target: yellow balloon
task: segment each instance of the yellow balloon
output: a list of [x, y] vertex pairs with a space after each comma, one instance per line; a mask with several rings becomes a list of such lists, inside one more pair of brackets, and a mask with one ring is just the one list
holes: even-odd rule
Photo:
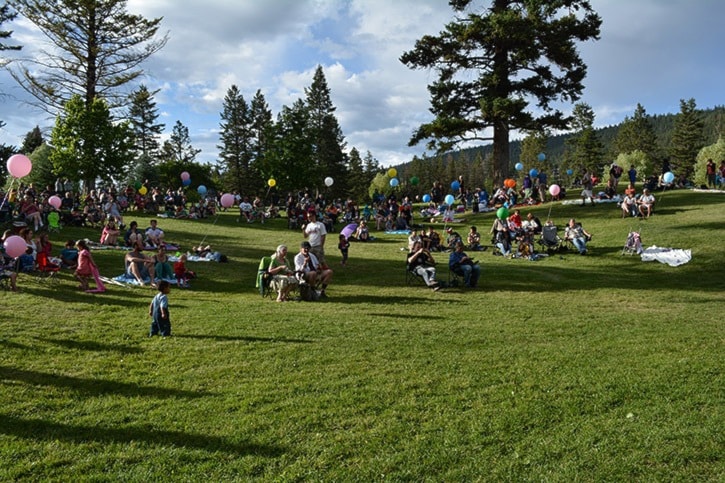
[[397, 170], [394, 168], [390, 168], [387, 173], [388, 173], [388, 177], [393, 178], [397, 176]]
[[268, 181], [268, 186], [270, 187], [274, 187], [276, 184], [276, 180], [274, 178], [270, 178]]
[[147, 193], [147, 188], [144, 186], [140, 186], [142, 187], [138, 189], [139, 194], [144, 195]]

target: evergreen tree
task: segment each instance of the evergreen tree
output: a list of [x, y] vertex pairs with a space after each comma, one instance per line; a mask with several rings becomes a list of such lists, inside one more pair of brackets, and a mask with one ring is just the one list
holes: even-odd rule
[[363, 165], [363, 161], [357, 148], [353, 147], [347, 157], [348, 161], [347, 169], [348, 173], [348, 191], [346, 194], [355, 200], [360, 201], [364, 200], [367, 196], [367, 189], [370, 179], [366, 176]]
[[695, 100], [691, 98], [688, 101], [680, 100], [680, 112], [676, 117], [670, 147], [670, 170], [678, 176], [684, 176], [688, 179], [691, 178], [698, 153], [704, 145], [703, 134], [703, 122], [696, 108]]
[[161, 18], [148, 20], [138, 15], [129, 14], [126, 10], [127, 0], [58, 0], [50, 2], [43, 0], [11, 0], [10, 4], [22, 15], [42, 31], [54, 47], [53, 51], [42, 50], [39, 56], [19, 63], [20, 68], [11, 70], [12, 75], [29, 94], [36, 98], [38, 106], [52, 114], [58, 113], [72, 96], [79, 94], [88, 108], [98, 96], [104, 98], [112, 110], [124, 101], [126, 96], [120, 88], [141, 76], [143, 72], [138, 66], [165, 45], [168, 37], [155, 38], [160, 26]]
[[31, 159], [32, 165], [32, 170], [24, 182], [33, 183], [35, 186], [42, 187], [49, 185], [53, 186], [57, 177], [54, 172], [53, 164], [50, 157], [53, 150], [47, 143], [42, 143], [31, 152], [26, 152], [26, 155]]
[[632, 118], [626, 117], [619, 127], [615, 141], [615, 150], [616, 154], [623, 153], [629, 153], [636, 150], [642, 151], [654, 161], [658, 158], [658, 145], [657, 136], [651, 123], [650, 118], [642, 105], [638, 103]]
[[[10, 50], [18, 51], [22, 49], [22, 46], [14, 45], [9, 45], [5, 42], [10, 39], [13, 32], [9, 30], [3, 30], [2, 25], [6, 22], [13, 21], [17, 16], [17, 12], [13, 11], [8, 4], [0, 5], [0, 52]], [[0, 67], [7, 65], [9, 61], [3, 57], [0, 57]]]
[[538, 155], [545, 152], [546, 148], [547, 136], [545, 132], [539, 131], [532, 132], [523, 139], [521, 143], [521, 152], [519, 158], [520, 162], [526, 167], [531, 167], [540, 166], [541, 162], [538, 158]]
[[37, 125], [34, 129], [28, 132], [25, 137], [23, 143], [21, 147], [21, 152], [29, 156], [31, 154], [39, 147], [44, 143], [44, 140], [40, 129]]
[[288, 190], [300, 188], [299, 181], [306, 183], [306, 187], [315, 186], [320, 186], [317, 166], [314, 161], [314, 152], [309, 131], [309, 112], [304, 102], [300, 98], [290, 107], [284, 105], [272, 130], [273, 138], [271, 148], [267, 154], [266, 161], [269, 168], [275, 175], [280, 190]]
[[82, 180], [86, 189], [92, 189], [99, 178], [105, 182], [122, 179], [131, 160], [132, 136], [128, 123], [113, 123], [107, 103], [100, 99], [96, 99], [87, 108], [84, 101], [79, 95], [75, 95], [66, 104], [64, 113], [57, 118], [51, 134], [51, 145], [55, 148], [50, 156], [56, 175], [69, 178], [74, 181]]
[[601, 177], [602, 172], [604, 147], [598, 137], [593, 125], [595, 117], [593, 110], [587, 103], [578, 103], [574, 106], [572, 125], [577, 132], [566, 142], [569, 149], [567, 153], [570, 159], [570, 164], [586, 169], [589, 172]]
[[197, 155], [202, 151], [192, 146], [188, 128], [182, 122], [177, 120], [171, 134], [170, 138], [163, 144], [162, 153], [162, 158], [166, 162], [171, 161], [180, 165], [189, 164], [194, 163]]
[[254, 192], [251, 176], [252, 145], [251, 114], [247, 103], [236, 85], [232, 85], [228, 90], [223, 102], [223, 110], [221, 115], [220, 134], [219, 155], [222, 163], [226, 168], [224, 188], [230, 191], [237, 191], [248, 195]]
[[129, 96], [130, 105], [128, 115], [134, 138], [134, 148], [137, 154], [152, 161], [158, 158], [160, 147], [159, 139], [165, 127], [163, 123], [156, 123], [159, 116], [155, 101], [153, 99], [154, 95], [158, 93], [158, 90], [152, 92], [144, 85], [142, 85]]
[[[419, 127], [410, 140], [411, 146], [429, 138], [428, 148], [436, 147], [439, 152], [447, 151], [460, 141], [491, 140], [484, 133], [489, 127], [493, 129], [494, 182], [500, 183], [509, 173], [509, 133], [511, 129], [534, 130], [566, 128], [569, 119], [551, 105], [556, 101], [577, 101], [582, 91], [586, 68], [577, 51], [575, 42], [598, 38], [601, 20], [586, 0], [566, 0], [554, 2], [543, 0], [493, 0], [483, 14], [476, 13], [479, 9], [472, 0], [449, 0], [454, 11], [467, 14], [448, 24], [438, 36], [427, 35], [417, 41], [414, 49], [401, 55], [401, 61], [411, 68], [437, 69], [438, 78], [429, 88], [434, 120]], [[535, 100], [540, 115], [534, 115], [527, 99]]]
[[250, 175], [252, 178], [255, 186], [264, 186], [266, 181], [270, 178], [276, 178], [276, 173], [270, 169], [266, 160], [267, 153], [271, 148], [272, 139], [273, 119], [272, 113], [263, 94], [258, 89], [250, 104], [251, 130], [252, 169]]
[[330, 90], [327, 84], [322, 67], [318, 65], [309, 88], [305, 89], [307, 106], [309, 114], [309, 132], [313, 150], [313, 154], [318, 170], [314, 179], [317, 186], [328, 176], [333, 178], [335, 182], [329, 192], [334, 196], [342, 196], [347, 190], [346, 156], [344, 152], [345, 143], [341, 128], [334, 114], [336, 109], [333, 105], [330, 96]]

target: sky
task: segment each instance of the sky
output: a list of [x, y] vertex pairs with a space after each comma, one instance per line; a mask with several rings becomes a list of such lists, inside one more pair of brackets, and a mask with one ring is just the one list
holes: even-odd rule
[[[225, 94], [235, 84], [249, 103], [258, 89], [265, 97], [275, 117], [283, 106], [290, 106], [303, 96], [318, 65], [322, 66], [348, 150], [354, 147], [364, 156], [368, 151], [386, 168], [426, 154], [425, 143], [408, 148], [409, 136], [419, 125], [432, 119], [427, 85], [435, 80], [434, 72], [409, 69], [398, 60], [403, 53], [413, 48], [416, 40], [427, 34], [436, 35], [454, 16], [446, 0], [128, 0], [127, 11], [150, 18], [163, 17], [161, 31], [169, 34], [168, 44], [142, 65], [146, 75], [141, 82], [151, 90], [159, 89], [155, 99], [166, 139], [178, 119], [188, 128], [193, 147], [202, 150], [196, 161], [215, 163], [218, 153], [220, 116]], [[581, 100], [594, 108], [596, 127], [613, 125], [632, 115], [638, 102], [652, 115], [679, 112], [680, 100], [694, 98], [700, 109], [722, 105], [725, 75], [722, 48], [725, 43], [725, 2], [718, 0], [590, 0], [593, 7], [602, 18], [601, 39], [578, 44], [581, 57], [589, 67]], [[0, 76], [0, 117], [7, 125], [0, 130], [0, 143], [20, 146], [26, 133], [38, 125], [48, 135], [54, 122], [47, 114], [27, 104], [27, 95], [4, 70]], [[3, 29], [13, 30], [12, 41], [25, 46], [20, 53], [5, 51], [6, 57], [32, 56], [38, 47], [47, 46], [43, 35], [20, 16], [15, 22], [3, 24]]]

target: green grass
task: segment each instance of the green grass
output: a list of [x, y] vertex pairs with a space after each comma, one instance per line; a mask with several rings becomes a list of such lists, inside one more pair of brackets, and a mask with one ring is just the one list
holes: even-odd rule
[[[534, 262], [477, 254], [484, 272], [478, 290], [446, 289], [436, 293], [419, 286], [406, 286], [403, 266], [405, 237], [375, 233], [377, 242], [351, 245], [349, 266], [341, 269], [334, 239], [328, 241], [328, 257], [336, 271], [328, 302], [281, 304], [261, 299], [253, 284], [259, 259], [284, 242], [295, 252], [302, 238], [281, 220], [261, 226], [236, 223], [236, 214], [222, 213], [217, 220], [189, 221], [160, 220], [168, 238], [186, 248], [205, 239], [230, 259], [229, 264], [189, 263], [199, 275], [191, 290], [171, 290], [172, 338], [147, 338], [151, 289], [110, 286], [106, 294], [81, 294], [67, 271], [55, 288], [21, 275], [19, 294], [0, 293], [0, 481], [34, 480], [219, 481], [273, 480], [380, 481], [722, 481], [724, 443], [723, 318], [725, 299], [723, 276], [724, 195], [676, 191], [658, 195], [657, 213], [648, 221], [622, 220], [615, 205], [589, 207], [546, 205], [532, 209], [543, 221], [549, 213], [561, 225], [573, 215], [594, 235], [590, 256], [556, 255]], [[692, 249], [692, 262], [676, 268], [620, 254], [630, 229], [640, 229], [644, 244]], [[122, 272], [122, 252], [98, 251], [93, 253], [104, 275], [114, 276]], [[98, 238], [93, 230], [67, 228], [51, 237], [57, 248], [65, 238]], [[487, 236], [493, 213], [468, 217]], [[146, 227], [148, 216], [126, 216]]]

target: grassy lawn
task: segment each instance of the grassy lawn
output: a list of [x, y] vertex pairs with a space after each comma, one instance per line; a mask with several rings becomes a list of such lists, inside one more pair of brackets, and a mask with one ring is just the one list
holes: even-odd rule
[[[281, 219], [262, 225], [237, 224], [235, 212], [200, 221], [159, 220], [169, 239], [187, 249], [203, 239], [229, 257], [229, 263], [188, 263], [199, 275], [189, 290], [172, 289], [170, 296], [173, 338], [148, 338], [148, 305], [155, 292], [149, 288], [110, 286], [105, 294], [79, 293], [69, 272], [54, 287], [21, 275], [19, 293], [0, 292], [0, 481], [34, 480], [219, 481], [273, 480], [378, 481], [723, 481], [725, 474], [723, 350], [725, 195], [677, 191], [658, 194], [657, 213], [649, 220], [621, 219], [617, 205], [578, 206], [547, 204], [531, 209], [544, 221], [548, 213], [561, 226], [573, 215], [594, 235], [589, 256], [558, 254], [535, 262], [491, 256], [491, 250], [476, 254], [484, 272], [477, 290], [445, 289], [438, 292], [406, 284], [403, 264], [406, 237], [375, 233], [376, 242], [351, 244], [349, 266], [340, 268], [335, 236], [328, 240], [327, 252], [336, 274], [326, 302], [277, 303], [260, 297], [253, 284], [259, 259], [284, 242], [295, 254], [302, 238]], [[692, 262], [675, 268], [620, 254], [629, 230], [640, 229], [644, 245], [692, 249]], [[94, 251], [103, 275], [113, 277], [123, 272], [122, 251]], [[67, 238], [98, 238], [96, 230], [67, 228], [51, 236], [56, 252]], [[487, 240], [493, 213], [471, 216], [459, 231], [476, 224]], [[130, 213], [125, 217], [147, 227], [149, 216]], [[448, 254], [434, 254], [443, 267]]]

